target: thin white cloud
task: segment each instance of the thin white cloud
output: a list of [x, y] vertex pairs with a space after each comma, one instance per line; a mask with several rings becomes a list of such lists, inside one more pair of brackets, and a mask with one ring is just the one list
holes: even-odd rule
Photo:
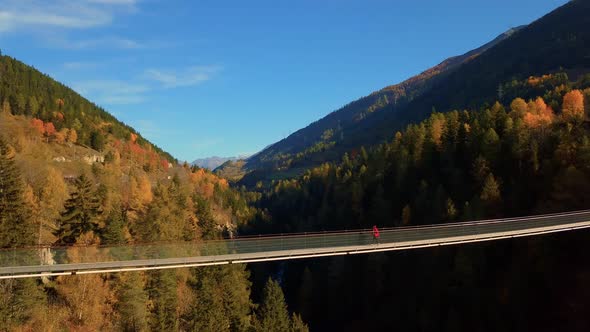
[[144, 78], [155, 81], [161, 84], [163, 87], [168, 88], [183, 87], [196, 85], [211, 79], [213, 75], [220, 71], [222, 67], [216, 66], [193, 66], [181, 71], [153, 69], [149, 69], [144, 72]]
[[146, 99], [145, 93], [150, 90], [148, 86], [141, 84], [136, 84], [115, 80], [93, 80], [91, 81], [79, 82], [73, 85], [73, 89], [79, 93], [100, 104], [111, 105], [117, 105], [136, 104], [143, 103]]
[[109, 105], [121, 105], [140, 104], [144, 103], [147, 99], [144, 95], [106, 95], [108, 96], [98, 97], [102, 104]]
[[[140, 104], [144, 102], [148, 99], [148, 92], [153, 93], [162, 89], [191, 86], [204, 82], [210, 79], [213, 74], [220, 70], [218, 66], [193, 66], [182, 72], [182, 74], [172, 71], [146, 70], [143, 75], [137, 77], [135, 83], [130, 83], [129, 81], [111, 80], [91, 80], [79, 82], [73, 84], [73, 89], [79, 93], [100, 104], [111, 105], [134, 104]], [[98, 67], [98, 63], [70, 62], [63, 65], [64, 68], [73, 70], [78, 69], [88, 68], [94, 65]]]
[[76, 84], [75, 87], [77, 92], [86, 93], [98, 91], [117, 91], [123, 93], [142, 93], [148, 91], [149, 89], [147, 86], [139, 84], [133, 84], [122, 81], [114, 80], [93, 80]]
[[144, 45], [140, 42], [125, 38], [117, 37], [103, 37], [103, 38], [83, 40], [74, 41], [70, 40], [60, 40], [55, 43], [59, 46], [64, 48], [75, 49], [94, 49], [99, 48], [122, 49], [137, 49], [144, 48]]
[[136, 0], [80, 0], [76, 1], [62, 0], [49, 1], [47, 0], [0, 0], [0, 32], [7, 32], [19, 30], [46, 28], [84, 29], [108, 25], [112, 23], [115, 13], [124, 10], [135, 10]]
[[85, 60], [71, 61], [65, 62], [61, 64], [61, 68], [70, 71], [76, 71], [98, 69], [107, 69], [110, 71], [115, 71], [119, 68], [123, 66], [127, 67], [131, 66], [135, 66], [137, 63], [137, 58], [133, 57], [125, 57], [115, 56], [117, 57], [106, 58], [102, 58], [98, 60], [86, 61]]
[[161, 126], [159, 126], [153, 121], [152, 120], [140, 119], [141, 120], [134, 121], [133, 124], [136, 129], [143, 135], [150, 138], [151, 139], [158, 138], [162, 135], [162, 130]]
[[100, 66], [100, 64], [95, 62], [74, 61], [73, 62], [69, 62], [63, 63], [62, 67], [67, 70], [79, 70], [92, 69], [96, 68]]

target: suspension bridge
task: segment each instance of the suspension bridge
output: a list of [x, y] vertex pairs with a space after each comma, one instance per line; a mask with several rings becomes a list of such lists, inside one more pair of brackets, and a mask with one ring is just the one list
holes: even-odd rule
[[164, 269], [258, 262], [344, 255], [352, 255], [479, 242], [530, 236], [589, 228], [590, 224], [590, 210], [523, 217], [424, 226], [389, 228], [381, 229], [378, 243], [373, 237], [371, 230], [356, 230], [243, 237], [225, 240], [198, 242], [160, 243], [113, 246], [94, 246], [15, 248], [0, 250], [0, 279], [36, 277]]

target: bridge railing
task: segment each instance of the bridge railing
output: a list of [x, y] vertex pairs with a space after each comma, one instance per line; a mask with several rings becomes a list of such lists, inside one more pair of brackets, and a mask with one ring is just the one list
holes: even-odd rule
[[[337, 232], [323, 232], [242, 237], [225, 240], [198, 242], [168, 242], [114, 246], [85, 246], [0, 249], [0, 267], [9, 267], [122, 261], [164, 259], [169, 258], [209, 256], [221, 256], [231, 254], [240, 254], [330, 248], [364, 246], [377, 244], [370, 230], [350, 230]], [[415, 242], [441, 241], [450, 238], [458, 240], [462, 238], [484, 238], [493, 234], [522, 230], [535, 229], [590, 220], [590, 211], [581, 211], [571, 213], [493, 220], [482, 222], [473, 222], [401, 228], [385, 228], [380, 230], [379, 245], [395, 246]]]

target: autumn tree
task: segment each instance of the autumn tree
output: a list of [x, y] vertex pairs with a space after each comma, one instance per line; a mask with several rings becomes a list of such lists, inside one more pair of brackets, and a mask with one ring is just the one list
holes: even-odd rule
[[524, 122], [528, 127], [533, 128], [545, 128], [552, 123], [554, 119], [554, 115], [553, 111], [551, 107], [547, 106], [544, 100], [540, 96], [534, 101], [530, 101], [527, 106], [528, 110], [524, 117]]
[[65, 202], [69, 196], [68, 188], [63, 179], [63, 175], [59, 171], [52, 167], [48, 167], [45, 171], [39, 172], [43, 179], [37, 185], [36, 190], [39, 202], [38, 238], [38, 244], [48, 244], [54, 242], [55, 238], [53, 232], [56, 228], [56, 223], [59, 219]]
[[8, 100], [4, 99], [2, 103], [2, 105], [1, 112], [6, 115], [11, 115], [11, 111], [10, 102], [9, 104]]
[[45, 126], [43, 121], [39, 119], [33, 118], [30, 123], [31, 123], [31, 126], [38, 134], [43, 135], [45, 132]]
[[185, 228], [189, 219], [190, 212], [187, 206], [183, 206], [179, 204], [182, 200], [186, 204], [186, 197], [180, 197], [176, 194], [184, 195], [183, 193], [175, 192], [173, 185], [167, 186], [159, 183], [154, 189], [152, 202], [147, 207], [146, 211], [141, 213], [140, 222], [135, 223], [133, 231], [144, 241], [179, 240], [183, 238]]
[[75, 129], [70, 129], [66, 138], [67, 141], [71, 143], [76, 143], [78, 138], [78, 137], [77, 133]]
[[46, 142], [49, 142], [49, 139], [53, 137], [56, 133], [57, 132], [53, 123], [52, 122], [48, 122], [44, 124], [44, 134], [46, 138]]
[[[57, 277], [55, 289], [59, 298], [63, 300], [68, 307], [68, 325], [72, 326], [74, 330], [94, 331], [111, 330], [115, 322], [109, 318], [113, 315], [114, 307], [109, 304], [115, 302], [115, 296], [113, 291], [111, 290], [104, 274], [91, 274], [87, 275], [63, 276]], [[85, 257], [90, 256], [97, 260], [106, 259], [96, 246], [84, 247], [83, 252], [80, 247], [70, 247], [67, 251], [68, 261], [75, 263], [85, 262]], [[77, 238], [76, 244], [84, 245], [97, 245], [99, 242], [98, 238], [90, 232], [84, 234]]]
[[510, 105], [510, 109], [519, 117], [523, 117], [526, 113], [528, 109], [528, 106], [525, 100], [521, 98], [517, 98], [512, 101]]
[[568, 121], [581, 121], [584, 117], [584, 96], [580, 90], [572, 90], [565, 95], [563, 99], [563, 103], [562, 108], [563, 117]]
[[54, 139], [56, 143], [60, 144], [64, 144], [68, 135], [68, 130], [67, 128], [63, 128], [63, 129], [59, 131], [54, 134]]

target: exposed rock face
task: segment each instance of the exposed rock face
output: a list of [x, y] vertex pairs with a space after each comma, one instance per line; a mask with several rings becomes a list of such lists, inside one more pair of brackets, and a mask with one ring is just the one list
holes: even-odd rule
[[104, 156], [100, 155], [89, 155], [91, 156], [86, 156], [82, 158], [82, 160], [90, 165], [94, 163], [104, 163]]

